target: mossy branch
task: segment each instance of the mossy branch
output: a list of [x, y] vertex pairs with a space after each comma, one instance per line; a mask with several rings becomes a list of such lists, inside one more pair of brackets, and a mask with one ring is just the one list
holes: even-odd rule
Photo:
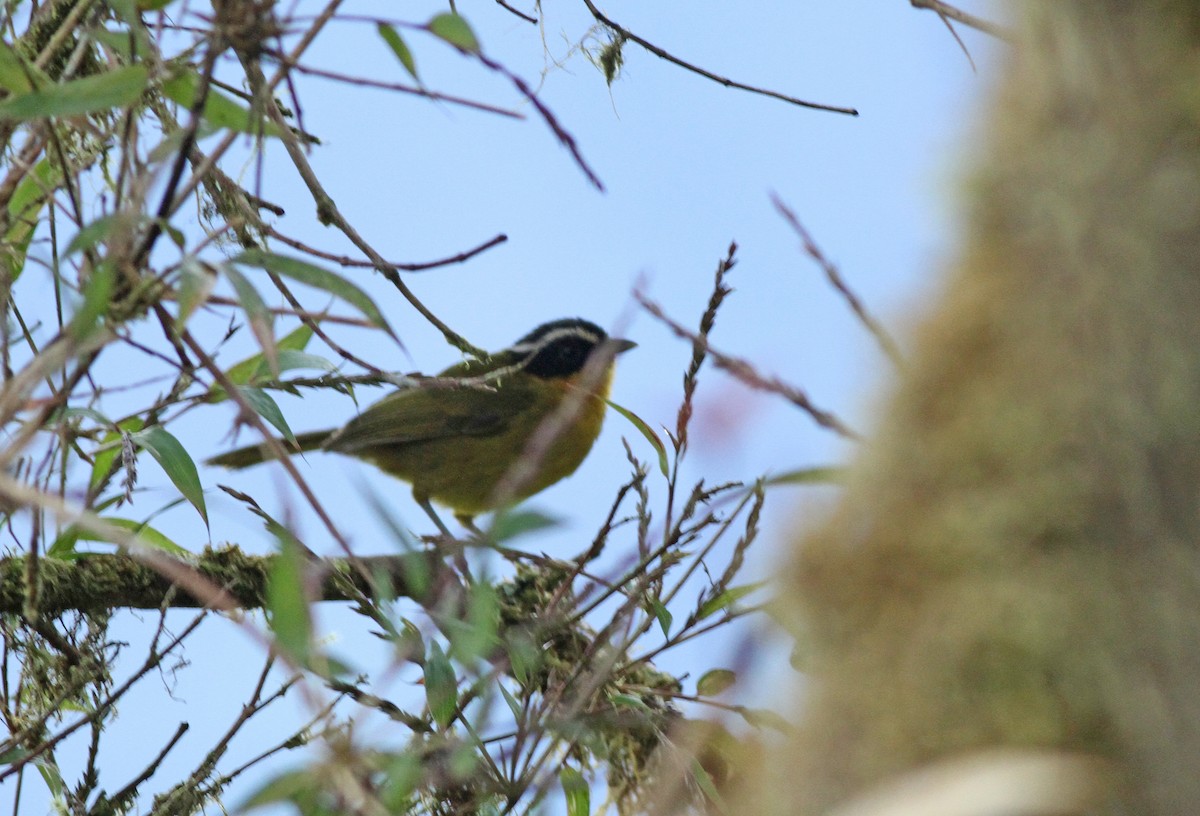
[[[112, 608], [148, 609], [201, 607], [205, 604], [153, 568], [122, 554], [92, 554], [70, 561], [42, 558], [39, 563], [38, 611], [53, 616], [68, 611], [94, 612]], [[348, 569], [349, 561], [335, 558], [316, 565], [320, 573], [313, 595], [321, 601], [356, 601], [360, 596], [354, 593], [374, 594], [367, 577], [391, 581], [390, 593], [411, 598], [422, 604], [434, 602], [457, 583], [434, 552], [355, 558], [356, 569]], [[207, 549], [188, 565], [211, 583], [226, 590], [244, 609], [261, 608], [265, 602], [266, 586], [274, 556], [249, 556], [234, 546]], [[0, 613], [21, 614], [26, 597], [25, 556], [0, 557]]]

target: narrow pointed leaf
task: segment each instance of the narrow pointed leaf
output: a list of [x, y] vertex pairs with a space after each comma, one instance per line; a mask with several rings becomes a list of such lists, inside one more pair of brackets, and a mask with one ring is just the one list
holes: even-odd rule
[[322, 290], [354, 306], [373, 324], [391, 333], [386, 320], [372, 299], [360, 288], [346, 279], [323, 268], [300, 259], [252, 249], [244, 252], [234, 258], [234, 263], [261, 268]]
[[590, 816], [590, 787], [580, 771], [565, 765], [559, 772], [559, 780], [565, 796], [566, 802], [567, 816]]
[[285, 534], [279, 537], [281, 551], [272, 559], [268, 579], [266, 597], [270, 626], [275, 636], [276, 644], [298, 665], [307, 666], [311, 660], [312, 640], [312, 624], [310, 610], [303, 586], [304, 558], [294, 539]]
[[434, 720], [441, 729], [446, 729], [453, 720], [457, 707], [457, 683], [454, 671], [451, 663], [436, 641], [431, 641], [425, 660], [424, 677], [428, 707]]
[[385, 23], [379, 23], [377, 28], [380, 35], [407, 71], [415, 80], [420, 81], [413, 56], [407, 45], [394, 27]]
[[45, 117], [60, 117], [81, 115], [129, 105], [138, 100], [147, 85], [148, 73], [144, 66], [134, 65], [114, 69], [98, 75], [52, 85], [13, 97], [0, 104], [0, 121], [23, 121]]
[[208, 519], [204, 496], [196, 465], [182, 444], [172, 435], [160, 426], [154, 426], [130, 435], [137, 446], [150, 452], [179, 491], [197, 510], [208, 527]]
[[660, 438], [647, 423], [634, 413], [610, 400], [604, 399], [609, 407], [616, 411], [633, 425], [647, 440], [657, 452], [660, 470], [664, 477], [669, 477], [669, 463], [666, 449]]

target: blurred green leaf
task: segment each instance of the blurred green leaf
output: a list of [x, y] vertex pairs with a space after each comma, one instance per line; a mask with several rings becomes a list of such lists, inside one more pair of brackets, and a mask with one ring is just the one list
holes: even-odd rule
[[178, 312], [175, 322], [177, 328], [183, 327], [198, 308], [206, 303], [217, 281], [217, 275], [214, 269], [193, 256], [189, 255], [184, 258], [180, 265], [180, 275], [177, 291]]
[[638, 697], [633, 695], [622, 693], [609, 695], [608, 699], [614, 706], [631, 708], [648, 712], [650, 710], [645, 701]]
[[[270, 375], [270, 369], [263, 354], [259, 353], [245, 359], [225, 370], [226, 375], [234, 384], [243, 385], [253, 383], [263, 374]], [[282, 367], [284, 351], [302, 351], [313, 335], [312, 329], [302, 324], [275, 343], [276, 366]], [[214, 402], [226, 398], [224, 391], [215, 386], [211, 398]]]
[[270, 627], [274, 634], [277, 646], [299, 666], [309, 666], [312, 655], [312, 624], [309, 605], [304, 589], [304, 574], [305, 558], [299, 546], [289, 534], [279, 535], [280, 551], [272, 560], [268, 577], [266, 598]]
[[846, 468], [829, 466], [823, 467], [814, 467], [797, 469], [774, 475], [764, 480], [763, 485], [768, 486], [790, 484], [838, 484], [842, 482], [846, 472]]
[[419, 83], [420, 81], [413, 56], [407, 45], [394, 27], [385, 23], [379, 23], [377, 29], [381, 37], [390, 48], [410, 75]]
[[295, 804], [301, 813], [316, 813], [315, 805], [325, 785], [319, 777], [308, 769], [284, 772], [271, 778], [251, 794], [238, 810], [247, 811], [282, 802], [290, 802]]
[[94, 266], [83, 288], [83, 298], [71, 319], [67, 330], [75, 340], [81, 342], [92, 335], [96, 330], [102, 318], [108, 313], [111, 297], [115, 282], [115, 274], [112, 264], [106, 261]]
[[616, 411], [632, 424], [646, 439], [652, 446], [658, 454], [659, 468], [664, 477], [669, 478], [669, 462], [666, 449], [662, 441], [650, 426], [637, 415], [614, 402], [606, 398], [605, 401], [609, 407]]
[[297, 258], [285, 256], [254, 249], [249, 249], [232, 259], [233, 263], [260, 268], [322, 290], [354, 306], [374, 325], [392, 334], [389, 325], [372, 299], [360, 288], [346, 279], [323, 268]]
[[34, 90], [37, 86], [53, 84], [51, 80], [39, 69], [33, 64], [24, 58], [6, 41], [0, 39], [0, 87], [14, 94], [23, 94]]
[[61, 183], [62, 174], [49, 159], [43, 159], [19, 182], [8, 203], [9, 228], [0, 241], [0, 259], [7, 268], [11, 281], [17, 281], [25, 266], [27, 252], [38, 223], [38, 216], [56, 187]]
[[647, 600], [652, 612], [659, 623], [665, 637], [670, 637], [670, 628], [673, 621], [673, 617], [667, 608], [656, 598], [648, 596]]
[[499, 608], [495, 588], [485, 581], [469, 585], [466, 601], [466, 615], [459, 619], [450, 618], [445, 621], [445, 630], [449, 639], [451, 657], [463, 664], [469, 664], [476, 659], [487, 656], [498, 646]]
[[384, 776], [379, 788], [379, 799], [387, 814], [406, 814], [414, 812], [411, 806], [412, 795], [421, 780], [423, 770], [420, 753], [415, 751], [405, 751], [392, 756], [384, 768]]
[[431, 641], [425, 658], [424, 677], [428, 707], [435, 722], [443, 731], [452, 722], [457, 709], [458, 698], [457, 691], [457, 681], [452, 664], [436, 641]]
[[719, 695], [734, 685], [737, 679], [736, 673], [727, 669], [713, 669], [704, 673], [697, 681], [697, 695], [706, 697]]
[[96, 29], [89, 30], [89, 35], [112, 51], [128, 60], [135, 60], [148, 57], [157, 52], [153, 46], [147, 31], [138, 24], [126, 30]]
[[707, 799], [715, 806], [717, 813], [721, 816], [728, 816], [731, 812], [725, 804], [715, 784], [710, 775], [696, 758], [691, 759], [691, 774], [694, 780]]
[[577, 770], [568, 766], [563, 766], [559, 772], [559, 780], [565, 796], [567, 812], [567, 816], [590, 816], [590, 787], [581, 773]]
[[17, 122], [46, 117], [61, 117], [81, 115], [129, 105], [137, 101], [146, 87], [148, 79], [147, 69], [140, 64], [112, 69], [102, 74], [51, 85], [13, 97], [0, 103], [0, 121]]
[[497, 543], [502, 543], [513, 539], [530, 532], [557, 527], [563, 523], [561, 519], [534, 510], [508, 510], [496, 514], [488, 530], [488, 538]]
[[700, 607], [697, 614], [697, 620], [702, 620], [717, 612], [727, 608], [741, 598], [754, 592], [765, 586], [767, 582], [756, 582], [751, 584], [729, 588], [715, 597], [704, 602]]
[[776, 712], [768, 709], [737, 707], [737, 712], [751, 725], [758, 727], [767, 727], [786, 735], [794, 733], [794, 726]]
[[43, 759], [38, 759], [33, 762], [44, 782], [47, 788], [55, 799], [61, 799], [65, 793], [66, 787], [59, 770], [54, 763]]
[[250, 406], [261, 416], [281, 433], [285, 439], [292, 443], [296, 442], [294, 435], [275, 400], [264, 390], [251, 387], [241, 387], [240, 392]]
[[496, 686], [499, 690], [506, 703], [509, 707], [514, 719], [518, 721], [522, 720], [522, 710], [521, 706], [513, 696], [504, 686], [503, 682], [499, 682]]
[[195, 464], [183, 445], [172, 435], [160, 426], [154, 426], [131, 434], [131, 438], [137, 446], [150, 452], [179, 491], [199, 512], [207, 528], [208, 520], [203, 491]]
[[83, 227], [66, 246], [65, 255], [68, 257], [78, 252], [90, 250], [107, 241], [116, 233], [136, 229], [150, 220], [141, 214], [126, 211], [121, 211], [100, 217]]
[[[218, 128], [227, 129], [235, 132], [278, 137], [282, 135], [282, 131], [276, 124], [217, 91], [210, 84], [201, 113], [203, 120]], [[163, 83], [162, 89], [165, 96], [188, 110], [193, 108], [200, 85], [200, 75], [189, 68]]]
[[245, 313], [251, 329], [257, 340], [273, 376], [277, 377], [279, 371], [273, 327], [274, 318], [257, 291], [244, 275], [231, 264], [220, 264], [221, 269], [230, 282]]
[[429, 32], [455, 47], [467, 52], [476, 53], [480, 52], [480, 45], [470, 26], [464, 18], [454, 13], [442, 13], [434, 17], [427, 25]]
[[[142, 546], [182, 557], [189, 556], [189, 551], [177, 544], [164, 534], [146, 523], [119, 517], [102, 517], [103, 521], [134, 536]], [[76, 540], [93, 541], [115, 544], [122, 543], [115, 537], [109, 537], [88, 528], [78, 528], [75, 533]]]
[[531, 677], [540, 667], [543, 657], [541, 649], [533, 640], [529, 632], [524, 627], [509, 627], [505, 633], [505, 645], [513, 675], [522, 686], [528, 685]]

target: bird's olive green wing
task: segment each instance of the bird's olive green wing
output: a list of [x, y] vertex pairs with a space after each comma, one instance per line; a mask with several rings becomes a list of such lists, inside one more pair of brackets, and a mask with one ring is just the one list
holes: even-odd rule
[[507, 429], [514, 418], [530, 408], [536, 396], [532, 390], [521, 387], [511, 379], [506, 379], [499, 390], [484, 390], [470, 387], [403, 390], [387, 396], [371, 406], [331, 437], [324, 447], [328, 450], [350, 454], [360, 454], [378, 446], [391, 446], [456, 437], [475, 437], [501, 434]]

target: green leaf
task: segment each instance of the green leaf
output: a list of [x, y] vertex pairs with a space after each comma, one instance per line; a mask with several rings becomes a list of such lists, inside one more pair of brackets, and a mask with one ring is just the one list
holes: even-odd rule
[[5, 265], [12, 282], [16, 280], [24, 269], [27, 252], [37, 225], [38, 217], [52, 192], [61, 182], [62, 175], [49, 159], [43, 159], [20, 181], [8, 203], [9, 229], [0, 242], [0, 261]]
[[[132, 519], [116, 517], [102, 517], [102, 520], [114, 527], [126, 531], [136, 538], [139, 544], [149, 549], [157, 550], [181, 557], [189, 556], [190, 552], [145, 522], [139, 522]], [[105, 542], [118, 545], [122, 542], [116, 536], [110, 537], [89, 528], [76, 528], [74, 535], [76, 540]]]
[[83, 290], [83, 299], [71, 319], [67, 330], [76, 341], [83, 341], [94, 333], [103, 317], [107, 314], [114, 285], [115, 274], [111, 263], [105, 261], [94, 266]]
[[317, 813], [317, 802], [323, 788], [322, 780], [308, 769], [285, 772], [270, 779], [251, 794], [238, 810], [246, 811], [285, 801], [295, 803], [302, 813]]
[[239, 391], [254, 410], [281, 433], [285, 439], [292, 443], [296, 442], [294, 435], [275, 400], [266, 392], [261, 389], [249, 387], [242, 387]]
[[731, 812], [725, 803], [709, 773], [703, 767], [698, 759], [692, 757], [691, 764], [691, 774], [694, 780], [707, 799], [712, 802], [719, 816], [728, 816]]
[[417, 812], [412, 806], [412, 795], [422, 778], [423, 767], [421, 754], [417, 751], [405, 751], [392, 756], [385, 766], [383, 779], [379, 786], [379, 800], [387, 814], [404, 814]]
[[767, 486], [790, 484], [838, 484], [842, 482], [846, 472], [846, 468], [829, 466], [823, 467], [814, 467], [797, 469], [778, 474], [766, 479], [763, 484]]
[[182, 328], [198, 308], [206, 303], [217, 281], [216, 271], [210, 266], [189, 255], [182, 260], [180, 267], [180, 276], [177, 288], [178, 313], [174, 322], [177, 328]]
[[737, 677], [735, 672], [727, 669], [712, 669], [703, 674], [697, 681], [697, 694], [704, 697], [715, 696], [720, 694], [736, 684]]
[[656, 598], [650, 597], [647, 601], [661, 628], [665, 637], [670, 637], [670, 628], [672, 624], [673, 617], [667, 608]]
[[[274, 123], [230, 98], [223, 95], [210, 86], [206, 95], [201, 115], [204, 120], [215, 127], [231, 130], [235, 132], [269, 136], [279, 138], [282, 134], [281, 129]], [[192, 109], [200, 86], [200, 75], [193, 70], [185, 70], [163, 83], [162, 89], [165, 96], [185, 108]]]
[[480, 44], [466, 20], [462, 17], [453, 13], [444, 13], [436, 15], [428, 24], [427, 28], [429, 32], [460, 50], [477, 54], [480, 50]]
[[160, 426], [153, 426], [130, 435], [137, 446], [150, 452], [179, 491], [196, 509], [203, 519], [207, 529], [208, 519], [203, 492], [195, 463], [180, 442], [172, 435]]
[[756, 591], [766, 585], [766, 582], [756, 582], [751, 584], [730, 588], [713, 598], [706, 601], [701, 605], [697, 614], [697, 621], [702, 620], [728, 607], [741, 598]]
[[410, 75], [419, 83], [420, 81], [413, 56], [407, 45], [393, 26], [380, 22], [377, 27], [378, 32]]
[[609, 407], [616, 411], [626, 419], [647, 439], [658, 454], [660, 472], [669, 479], [669, 463], [666, 449], [662, 441], [646, 422], [629, 410], [606, 398], [605, 401]]
[[441, 729], [446, 729], [453, 720], [458, 705], [457, 682], [452, 665], [440, 646], [436, 641], [432, 641], [425, 658], [424, 677], [428, 707], [434, 720]]
[[304, 573], [305, 559], [300, 548], [291, 536], [284, 534], [279, 537], [280, 552], [272, 559], [267, 583], [266, 600], [270, 626], [274, 633], [277, 646], [299, 666], [308, 666], [312, 656], [312, 624], [309, 605], [304, 590]]
[[509, 691], [505, 687], [501, 681], [497, 686], [503, 698], [509, 707], [514, 719], [518, 721], [522, 720], [522, 708], [518, 702]]
[[0, 104], [0, 121], [25, 121], [37, 118], [75, 116], [130, 105], [139, 99], [147, 84], [148, 72], [144, 66], [134, 65], [110, 70], [102, 74], [48, 86], [42, 89], [14, 96]]
[[112, 235], [136, 228], [150, 220], [143, 215], [127, 211], [122, 211], [100, 217], [83, 227], [72, 239], [66, 247], [65, 254], [67, 258], [77, 252], [90, 250], [100, 244], [108, 241]]
[[530, 634], [526, 629], [519, 627], [512, 627], [505, 632], [506, 650], [515, 679], [523, 686], [527, 686], [531, 677], [540, 667], [543, 657], [542, 651], [533, 640]]
[[[225, 375], [236, 384], [242, 385], [254, 383], [263, 375], [270, 375], [270, 369], [262, 353], [250, 356], [226, 370]], [[313, 335], [312, 329], [306, 325], [302, 324], [277, 341], [275, 345], [277, 366], [282, 368], [285, 351], [302, 351]], [[222, 391], [219, 398], [227, 398]], [[221, 391], [217, 387], [214, 392]]]
[[32, 91], [40, 85], [50, 85], [51, 81], [46, 74], [24, 58], [7, 42], [0, 40], [0, 87], [14, 94], [22, 94]]
[[513, 539], [530, 532], [557, 527], [563, 523], [561, 519], [542, 513], [530, 510], [510, 510], [496, 514], [488, 530], [488, 537], [497, 544]]
[[284, 256], [251, 248], [232, 259], [233, 263], [261, 268], [267, 271], [290, 278], [299, 282], [322, 290], [354, 306], [374, 325], [392, 334], [386, 320], [372, 299], [361, 289], [346, 279], [323, 268], [297, 258]]
[[276, 347], [273, 328], [273, 316], [252, 284], [231, 264], [221, 264], [221, 269], [230, 282], [245, 313], [251, 329], [263, 351], [263, 356], [270, 368], [273, 376], [278, 376], [278, 360], [275, 351]]
[[566, 800], [567, 816], [590, 816], [590, 787], [581, 773], [577, 770], [568, 766], [560, 768], [559, 778]]
[[59, 770], [54, 763], [44, 759], [34, 760], [34, 764], [48, 789], [56, 800], [60, 800], [64, 795], [66, 790], [66, 786]]
[[609, 695], [608, 699], [614, 706], [631, 708], [647, 712], [651, 711], [643, 699], [637, 696], [621, 693]]
[[762, 709], [739, 707], [735, 710], [751, 725], [760, 728], [764, 727], [770, 728], [786, 735], [794, 733], [794, 726], [776, 712], [768, 709]]
[[128, 60], [135, 60], [148, 57], [156, 52], [146, 30], [139, 25], [135, 25], [132, 30], [93, 29], [88, 33], [92, 38], [101, 43], [113, 52]]
[[[279, 365], [281, 372], [302, 369], [313, 369], [322, 371], [326, 373], [335, 373], [339, 368], [327, 358], [318, 355], [284, 348], [280, 348], [277, 343]], [[267, 374], [265, 365], [260, 368], [260, 374]]]
[[445, 623], [445, 630], [449, 639], [450, 654], [461, 663], [468, 664], [475, 659], [489, 654], [498, 646], [499, 608], [495, 590], [489, 583], [473, 583], [469, 588], [466, 600], [466, 614], [460, 619], [448, 618]]

